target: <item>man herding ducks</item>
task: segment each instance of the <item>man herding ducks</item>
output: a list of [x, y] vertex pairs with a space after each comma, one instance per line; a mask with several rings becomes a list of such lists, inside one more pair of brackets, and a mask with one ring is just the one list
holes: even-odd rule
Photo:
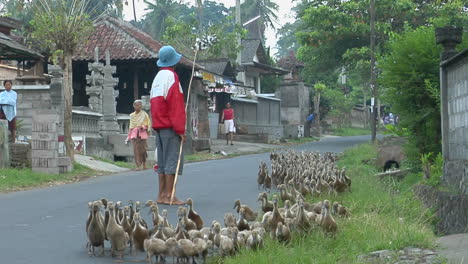
[[[110, 241], [111, 256], [122, 259], [127, 251], [134, 256], [137, 251], [145, 251], [148, 263], [162, 262], [169, 258], [186, 263], [196, 263], [197, 257], [205, 261], [208, 255], [231, 256], [242, 249], [255, 250], [262, 248], [266, 239], [274, 239], [287, 245], [294, 236], [307, 235], [311, 230], [321, 229], [326, 236], [336, 236], [338, 229], [336, 217], [351, 217], [349, 209], [337, 202], [332, 203], [326, 200], [311, 204], [306, 202], [306, 197], [317, 197], [324, 193], [337, 194], [350, 189], [351, 181], [345, 174], [345, 169], [339, 170], [336, 165], [336, 156], [329, 154], [322, 156], [317, 153], [298, 153], [290, 151], [283, 153], [272, 152], [271, 156], [272, 166], [272, 175], [268, 175], [266, 164], [262, 162], [258, 177], [271, 177], [271, 180], [281, 192], [273, 195], [271, 200], [266, 192], [260, 193], [258, 197], [263, 215], [237, 200], [233, 203], [236, 214], [229, 212], [225, 214], [223, 226], [219, 221], [212, 221], [210, 227], [205, 226], [202, 217], [194, 210], [194, 201], [189, 198], [186, 202], [188, 207], [180, 207], [177, 211], [178, 222], [174, 228], [167, 220], [167, 210], [160, 212], [157, 203], [150, 200], [145, 203], [151, 216], [150, 227], [144, 220], [140, 202], [130, 202], [126, 207], [120, 202], [111, 202], [105, 198], [88, 203], [89, 213], [86, 225], [86, 230], [88, 237], [88, 255], [95, 255], [95, 247], [100, 248], [99, 255], [104, 255], [104, 241]], [[284, 207], [279, 207], [280, 200], [284, 203]], [[259, 179], [258, 183], [264, 185], [264, 181]]]

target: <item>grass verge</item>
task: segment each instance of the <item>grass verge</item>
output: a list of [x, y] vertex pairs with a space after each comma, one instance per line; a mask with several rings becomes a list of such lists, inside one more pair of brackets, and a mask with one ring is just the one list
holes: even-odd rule
[[74, 165], [74, 169], [72, 172], [64, 174], [50, 174], [33, 172], [31, 169], [0, 169], [0, 192], [6, 192], [22, 190], [34, 187], [49, 185], [56, 185], [62, 183], [66, 183], [76, 181], [94, 176], [97, 172], [85, 166], [75, 163]]
[[299, 145], [311, 142], [317, 141], [320, 139], [316, 137], [305, 137], [301, 138], [287, 139], [287, 142], [285, 143], [281, 143], [281, 145], [288, 146]]
[[371, 134], [371, 130], [370, 129], [358, 128], [347, 127], [343, 128], [336, 128], [332, 130], [332, 135], [339, 136], [354, 136], [365, 135], [369, 135]]
[[[410, 246], [425, 248], [433, 248], [434, 236], [430, 226], [433, 215], [429, 210], [424, 208], [414, 196], [411, 187], [420, 180], [419, 175], [415, 174], [409, 176], [400, 182], [391, 181], [383, 182], [373, 176], [378, 171], [374, 166], [363, 164], [362, 160], [367, 160], [376, 156], [376, 148], [371, 145], [362, 145], [346, 151], [338, 165], [347, 167], [347, 175], [352, 178], [352, 192], [347, 192], [335, 197], [320, 197], [320, 201], [326, 199], [333, 201], [338, 201], [351, 209], [352, 215], [351, 219], [337, 219], [339, 232], [335, 238], [327, 237], [317, 228], [306, 235], [294, 234], [292, 244], [285, 246], [267, 238], [264, 248], [255, 252], [244, 250], [234, 257], [222, 259], [217, 258], [211, 259], [211, 263], [241, 264], [250, 263], [361, 263], [358, 259], [359, 255], [382, 249], [398, 250]], [[308, 199], [314, 202], [319, 199]]]

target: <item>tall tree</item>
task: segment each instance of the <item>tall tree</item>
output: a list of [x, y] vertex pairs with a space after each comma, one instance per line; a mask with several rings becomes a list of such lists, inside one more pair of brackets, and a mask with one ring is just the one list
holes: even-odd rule
[[89, 0], [89, 3], [86, 10], [92, 18], [97, 17], [103, 14], [108, 14], [121, 18], [123, 17], [123, 8], [124, 2], [127, 0]]
[[[379, 61], [379, 66], [381, 70], [380, 81], [385, 98], [391, 104], [394, 111], [400, 115], [401, 119], [400, 125], [411, 132], [410, 140], [417, 148], [420, 153], [437, 153], [441, 151], [440, 140], [441, 140], [440, 111], [439, 68], [441, 47], [435, 44], [434, 27], [423, 26], [414, 30], [409, 28], [403, 33], [393, 35], [388, 44], [388, 51]], [[468, 39], [465, 38], [459, 49], [468, 48]]]
[[257, 16], [262, 17], [256, 22], [259, 25], [262, 36], [264, 36], [265, 31], [268, 26], [275, 28], [275, 23], [278, 18], [277, 14], [279, 7], [274, 1], [270, 0], [247, 0], [241, 5], [241, 9], [243, 21], [247, 21]]
[[167, 25], [166, 21], [170, 18], [175, 18], [179, 19], [181, 16], [187, 19], [184, 15], [192, 13], [190, 9], [187, 5], [183, 4], [178, 1], [174, 0], [143, 0], [147, 5], [147, 9], [144, 9], [148, 11], [144, 18], [143, 26], [144, 30], [148, 32], [153, 38], [160, 40], [164, 34]]
[[204, 36], [205, 35], [216, 36], [217, 40], [209, 49], [198, 52], [198, 58], [203, 59], [228, 58], [234, 61], [240, 48], [236, 40], [239, 33], [244, 36], [245, 32], [240, 27], [236, 25], [231, 17], [227, 17], [223, 22], [214, 24], [208, 27], [204, 31], [204, 35], [200, 36], [197, 31], [198, 25], [198, 20], [192, 15], [192, 20], [188, 22], [185, 22], [171, 18], [167, 22], [167, 27], [162, 39], [166, 42], [169, 43], [182, 53], [188, 55], [194, 55], [193, 46], [195, 45], [196, 39]]
[[296, 54], [299, 47], [299, 43], [296, 37], [296, 33], [300, 27], [301, 20], [300, 19], [292, 23], [287, 23], [282, 27], [277, 30], [276, 36], [278, 39], [276, 46], [278, 50], [275, 56], [282, 57], [288, 56], [290, 50], [293, 50]]
[[34, 30], [32, 34], [52, 51], [56, 60], [63, 70], [63, 89], [65, 105], [64, 114], [64, 138], [67, 154], [73, 162], [74, 160], [74, 145], [72, 139], [72, 62], [73, 53], [77, 46], [87, 39], [93, 30], [92, 21], [89, 17], [88, 8], [89, 0], [37, 0], [36, 6], [37, 10], [31, 23]]
[[203, 2], [203, 15], [202, 24], [204, 28], [205, 29], [217, 23], [223, 23], [229, 15], [230, 13], [228, 8], [222, 3], [218, 3], [214, 1], [210, 1], [206, 0], [204, 1]]
[[[369, 19], [369, 1], [353, 0], [346, 1], [334, 0], [332, 1], [305, 1], [301, 3], [302, 7], [297, 11], [301, 24], [296, 36], [301, 46], [298, 53], [299, 57], [306, 63], [305, 74], [312, 83], [318, 80], [325, 80], [329, 82], [334, 82], [341, 67], [345, 64], [343, 55], [352, 51], [361, 52], [361, 48], [369, 46], [370, 32]], [[402, 32], [406, 26], [413, 28], [427, 24], [435, 17], [439, 17], [443, 14], [437, 10], [437, 5], [432, 4], [437, 0], [428, 1], [424, 0], [379, 0], [377, 4], [376, 19], [376, 40], [378, 52], [384, 52], [384, 44], [392, 34]]]
[[321, 120], [320, 113], [320, 107], [321, 95], [327, 90], [327, 86], [325, 84], [321, 83], [316, 83], [314, 86], [314, 95], [313, 102], [314, 106], [315, 124], [316, 125], [319, 137], [321, 136], [320, 125], [321, 122], [319, 121]]

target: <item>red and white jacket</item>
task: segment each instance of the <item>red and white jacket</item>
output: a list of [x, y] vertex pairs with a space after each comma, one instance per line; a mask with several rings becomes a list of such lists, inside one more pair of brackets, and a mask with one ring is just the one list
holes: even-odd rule
[[184, 96], [182, 88], [180, 84], [178, 76], [172, 68], [162, 68], [158, 73], [153, 81], [150, 95], [150, 99], [152, 122], [152, 127], [155, 129], [163, 129], [172, 128], [178, 135], [185, 135], [186, 118]]

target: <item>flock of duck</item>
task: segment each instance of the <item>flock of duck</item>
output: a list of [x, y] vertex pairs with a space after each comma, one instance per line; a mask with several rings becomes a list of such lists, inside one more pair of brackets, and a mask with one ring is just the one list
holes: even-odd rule
[[[307, 196], [317, 197], [324, 193], [336, 194], [351, 189], [351, 180], [345, 174], [345, 169], [338, 169], [336, 163], [336, 155], [329, 153], [324, 154], [287, 151], [282, 153], [272, 152], [270, 156], [272, 166], [270, 175], [266, 163], [260, 162], [257, 184], [269, 192], [274, 184], [280, 192], [271, 196], [266, 192], [261, 192], [258, 197], [263, 215], [237, 200], [233, 203], [236, 214], [229, 212], [225, 214], [223, 226], [219, 221], [213, 221], [210, 227], [205, 227], [202, 218], [194, 209], [193, 200], [187, 198], [187, 207], [179, 207], [177, 211], [178, 222], [175, 227], [169, 223], [167, 210], [162, 210], [160, 215], [158, 204], [150, 200], [145, 203], [131, 201], [125, 206], [119, 201], [114, 203], [105, 198], [88, 203], [89, 213], [86, 224], [88, 255], [95, 255], [95, 249], [100, 248], [99, 255], [104, 255], [104, 241], [110, 241], [111, 256], [122, 259], [127, 250], [133, 255], [138, 251], [146, 252], [149, 263], [164, 261], [168, 257], [176, 258], [177, 262], [196, 262], [197, 257], [205, 260], [209, 253], [215, 255], [226, 256], [233, 255], [241, 249], [257, 250], [263, 246], [264, 239], [268, 236], [283, 243], [289, 243], [294, 234], [306, 233], [315, 228], [321, 228], [325, 235], [334, 236], [338, 229], [335, 217], [351, 217], [349, 209], [335, 201], [332, 205], [328, 199], [315, 203], [309, 203], [304, 200]], [[149, 208], [151, 220], [149, 225], [142, 217], [142, 207]], [[280, 201], [284, 204], [281, 208]]]

